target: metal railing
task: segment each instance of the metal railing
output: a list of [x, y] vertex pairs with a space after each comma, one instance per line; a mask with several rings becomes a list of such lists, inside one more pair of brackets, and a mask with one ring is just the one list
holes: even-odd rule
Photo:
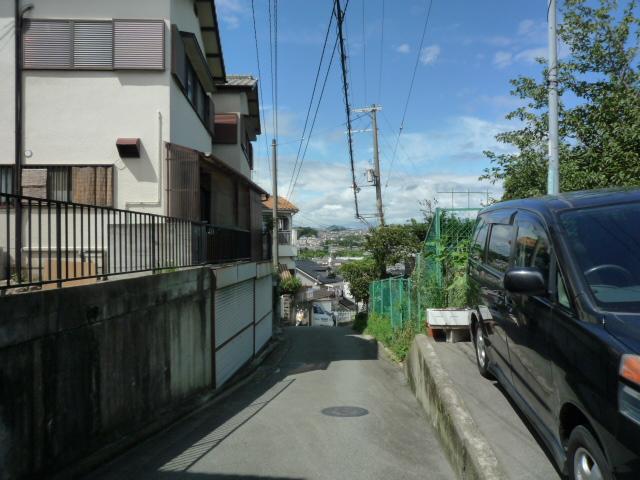
[[[208, 225], [204, 223], [147, 213], [0, 193], [0, 290], [9, 288], [67, 282], [125, 274], [252, 259], [252, 235], [249, 231]], [[270, 258], [269, 242], [260, 238], [253, 260], [265, 260]]]
[[279, 245], [291, 245], [292, 236], [292, 232], [290, 231], [279, 231], [278, 234], [278, 239]]

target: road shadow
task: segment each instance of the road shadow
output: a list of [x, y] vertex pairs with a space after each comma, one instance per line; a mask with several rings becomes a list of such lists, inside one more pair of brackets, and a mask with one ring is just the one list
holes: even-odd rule
[[327, 369], [332, 362], [374, 360], [378, 358], [378, 347], [376, 342], [362, 338], [346, 327], [291, 327], [284, 330], [284, 342], [269, 355], [247, 383], [224, 399], [207, 406], [150, 438], [89, 474], [86, 478], [113, 479], [226, 479], [245, 478], [266, 479], [283, 477], [239, 476], [223, 474], [197, 474], [187, 471], [260, 413], [266, 407], [287, 391], [296, 380], [290, 376]]

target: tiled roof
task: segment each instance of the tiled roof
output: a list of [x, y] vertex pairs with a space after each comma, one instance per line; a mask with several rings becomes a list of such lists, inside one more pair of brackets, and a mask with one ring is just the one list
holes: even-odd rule
[[319, 284], [331, 284], [343, 282], [343, 278], [330, 272], [328, 267], [323, 266], [315, 262], [308, 260], [296, 260], [296, 268], [308, 276], [315, 279]]
[[[285, 198], [279, 196], [277, 206], [279, 211], [289, 211], [295, 213], [297, 213], [299, 210], [294, 204], [290, 202]], [[267, 209], [271, 210], [273, 207], [273, 196], [270, 196], [268, 199], [262, 202], [263, 206]]]
[[247, 75], [226, 75], [227, 82], [222, 86], [249, 87], [253, 87], [257, 84], [257, 80], [253, 76]]

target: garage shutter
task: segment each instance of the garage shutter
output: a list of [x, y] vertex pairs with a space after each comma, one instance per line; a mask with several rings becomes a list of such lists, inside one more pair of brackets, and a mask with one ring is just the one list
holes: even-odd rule
[[74, 68], [83, 69], [111, 69], [113, 61], [113, 26], [112, 22], [74, 22], [73, 48], [74, 60]]
[[114, 69], [164, 69], [164, 21], [129, 21], [115, 20], [114, 25]]
[[220, 289], [215, 292], [215, 314], [216, 348], [231, 338], [248, 325], [253, 323], [254, 285], [254, 280], [250, 280]]
[[72, 67], [72, 55], [71, 57], [72, 45], [71, 41], [72, 35], [72, 28], [69, 21], [45, 21], [31, 20], [25, 22], [25, 30], [23, 36], [23, 65], [25, 69], [66, 69]]

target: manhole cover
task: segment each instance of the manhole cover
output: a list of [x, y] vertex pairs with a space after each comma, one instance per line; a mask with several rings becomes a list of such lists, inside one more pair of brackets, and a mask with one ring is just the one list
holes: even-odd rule
[[366, 415], [370, 412], [368, 410], [360, 407], [348, 406], [337, 406], [323, 409], [322, 412], [324, 415], [336, 417], [357, 417]]

